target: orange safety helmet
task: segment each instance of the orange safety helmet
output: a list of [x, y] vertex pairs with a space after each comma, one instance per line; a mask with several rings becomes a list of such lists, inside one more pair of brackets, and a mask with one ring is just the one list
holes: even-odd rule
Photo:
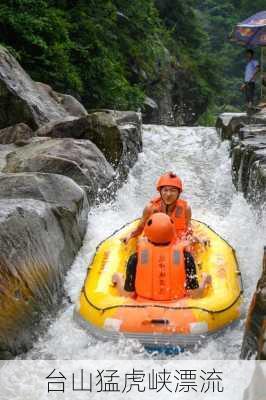
[[163, 213], [154, 213], [148, 220], [145, 225], [144, 230], [144, 234], [148, 239], [150, 241], [156, 244], [164, 244], [168, 243], [172, 241], [175, 235], [175, 230], [173, 222], [167, 214]]
[[175, 174], [171, 172], [168, 172], [163, 175], [159, 177], [156, 183], [156, 188], [160, 193], [161, 188], [164, 186], [172, 186], [179, 189], [181, 193], [183, 189], [182, 180]]

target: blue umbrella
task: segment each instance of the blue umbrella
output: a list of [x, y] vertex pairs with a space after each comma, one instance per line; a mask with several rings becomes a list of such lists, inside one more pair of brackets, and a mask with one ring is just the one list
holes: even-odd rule
[[257, 46], [266, 46], [266, 11], [262, 11], [248, 18], [242, 22], [236, 25], [235, 29], [233, 33], [233, 40], [239, 43], [250, 47]]
[[266, 90], [264, 72], [264, 55], [266, 44], [266, 11], [262, 11], [237, 24], [233, 32], [232, 40], [247, 47], [253, 47], [260, 46], [261, 48], [261, 97], [262, 99], [266, 98]]

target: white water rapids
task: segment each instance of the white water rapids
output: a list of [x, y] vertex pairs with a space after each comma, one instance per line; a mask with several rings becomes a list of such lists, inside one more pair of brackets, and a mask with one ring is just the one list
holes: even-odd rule
[[[74, 303], [77, 299], [86, 274], [87, 267], [98, 243], [127, 222], [140, 216], [147, 201], [156, 194], [155, 183], [158, 176], [167, 171], [176, 172], [182, 179], [184, 183], [183, 197], [188, 200], [192, 208], [193, 217], [206, 223], [229, 242], [235, 248], [240, 266], [244, 284], [244, 297], [243, 316], [241, 320], [216, 337], [209, 340], [203, 347], [174, 356], [178, 359], [238, 359], [241, 345], [244, 326], [244, 318], [261, 270], [262, 254], [266, 228], [256, 221], [254, 212], [241, 195], [233, 187], [231, 179], [231, 165], [228, 142], [221, 143], [214, 129], [210, 128], [196, 127], [171, 128], [162, 126], [143, 126], [143, 151], [129, 175], [128, 180], [118, 192], [116, 201], [91, 209], [88, 218], [88, 228], [84, 243], [66, 279], [65, 286], [67, 294]], [[117, 343], [99, 341], [79, 327], [73, 320], [73, 306], [65, 302], [55, 320], [51, 321], [48, 331], [41, 337], [34, 347], [25, 357], [29, 359], [133, 359], [150, 359], [155, 356], [147, 353], [137, 342], [122, 340]]]

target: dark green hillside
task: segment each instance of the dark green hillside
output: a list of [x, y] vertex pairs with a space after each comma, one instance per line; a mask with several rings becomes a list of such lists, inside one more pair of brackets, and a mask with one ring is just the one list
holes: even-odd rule
[[237, 21], [264, 7], [262, 0], [251, 3], [247, 0], [231, 1], [205, 0], [201, 1], [193, 0], [184, 1], [180, 0], [53, 0], [2, 0], [0, 6], [0, 43], [11, 49], [27, 72], [36, 80], [51, 84], [56, 90], [72, 94], [81, 99], [87, 108], [106, 107], [124, 109], [137, 109], [142, 106], [145, 96], [150, 94], [150, 87], [161, 79], [170, 57], [173, 66], [184, 71], [190, 78], [194, 95], [210, 108], [221, 107], [228, 105], [238, 107], [240, 95], [238, 91], [242, 61], [239, 55], [241, 50], [227, 41], [228, 33]]
[[[243, 81], [243, 77], [245, 61], [244, 54], [244, 48], [236, 44], [230, 42], [229, 37], [235, 24], [262, 10], [266, 7], [265, 1], [257, 0], [251, 2], [247, 0], [236, 0], [230, 1], [226, 0], [222, 2], [217, 0], [204, 0], [200, 1], [196, 0], [195, 5], [198, 17], [209, 39], [207, 48], [208, 52], [212, 58], [218, 61], [218, 67], [216, 71], [216, 79], [220, 87], [220, 91], [218, 91], [211, 106], [211, 109], [219, 112], [225, 109], [240, 109], [243, 105], [243, 97], [239, 90], [240, 86]], [[255, 55], [259, 57], [260, 53], [258, 48]]]

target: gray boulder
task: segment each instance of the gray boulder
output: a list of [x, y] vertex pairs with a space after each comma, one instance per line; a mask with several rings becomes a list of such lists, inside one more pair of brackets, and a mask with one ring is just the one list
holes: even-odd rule
[[266, 125], [266, 114], [260, 113], [262, 114], [254, 114], [250, 115], [246, 113], [222, 113], [217, 119], [216, 124], [216, 128], [218, 133], [222, 140], [231, 140], [233, 135], [238, 134], [242, 129], [248, 125], [255, 125], [253, 124], [260, 125]]
[[40, 142], [34, 142], [7, 155], [6, 166], [3, 171], [11, 173], [26, 172], [34, 172], [53, 173], [67, 176], [72, 179], [86, 191], [90, 205], [94, 204], [97, 198], [104, 199], [111, 190], [114, 175], [114, 171], [98, 148], [88, 140], [78, 140], [67, 138], [65, 139], [46, 139]]
[[134, 125], [136, 127], [141, 131], [142, 121], [141, 113], [136, 112], [132, 111], [128, 111], [108, 110], [98, 110], [94, 112], [109, 114], [112, 116], [117, 124], [118, 126], [122, 126], [130, 124], [130, 125]]
[[89, 122], [90, 129], [86, 133], [84, 137], [92, 141], [103, 153], [108, 161], [116, 169], [117, 182], [118, 186], [126, 178], [130, 169], [135, 163], [137, 161], [138, 155], [142, 150], [141, 115], [134, 112], [123, 112], [106, 110], [90, 113], [87, 118]]
[[80, 139], [84, 137], [85, 133], [88, 129], [88, 122], [86, 117], [77, 118], [70, 116], [72, 117], [67, 117], [63, 119], [55, 121], [52, 121], [44, 125], [37, 130], [36, 130], [35, 134], [39, 137], [64, 138], [71, 138]]
[[87, 118], [90, 127], [84, 137], [90, 139], [103, 153], [108, 161], [114, 168], [116, 172], [116, 179], [114, 183], [114, 190], [118, 188], [127, 177], [130, 169], [134, 165], [138, 158], [138, 154], [142, 151], [142, 123], [141, 114], [131, 111], [101, 110], [100, 111], [90, 112]]
[[0, 129], [23, 122], [28, 125], [33, 129], [37, 128], [52, 121], [56, 121], [71, 117], [77, 117], [86, 116], [87, 112], [83, 106], [72, 96], [56, 92], [47, 84], [33, 81], [16, 60], [4, 47], [0, 46]]
[[91, 113], [87, 117], [75, 118], [69, 118], [59, 121], [50, 122], [50, 123], [43, 126], [36, 131], [36, 136], [49, 136], [53, 138], [65, 138], [86, 139], [91, 141], [102, 151], [106, 158], [113, 166], [117, 166], [121, 158], [123, 150], [123, 145], [119, 128], [113, 116], [109, 113], [99, 112]]
[[238, 145], [233, 148], [232, 153], [232, 161], [233, 177], [233, 181], [238, 190], [243, 192], [246, 196], [248, 191], [250, 174], [251, 170], [253, 164], [259, 160], [263, 159], [265, 157], [266, 141], [266, 137], [262, 136], [263, 137], [258, 136], [256, 137], [251, 137], [247, 139], [240, 141]]
[[[221, 138], [231, 140], [232, 168], [232, 177], [237, 190], [242, 191], [247, 200], [253, 204], [259, 212], [265, 210], [266, 194], [266, 109], [260, 112], [252, 115], [240, 114], [223, 114], [218, 118], [216, 126]], [[266, 247], [264, 247], [263, 270], [251, 303], [246, 323], [240, 358], [244, 359], [266, 359], [266, 328], [265, 324], [266, 306]], [[244, 399], [257, 399], [262, 393], [256, 392], [256, 382], [252, 380], [250, 387], [246, 390]]]
[[265, 321], [266, 311], [266, 247], [264, 247], [264, 254], [263, 259], [262, 272], [261, 276], [259, 280], [251, 302], [249, 307], [247, 319], [246, 319], [244, 335], [242, 345], [240, 358], [245, 359], [255, 359], [253, 358], [266, 360], [266, 325]]
[[88, 206], [84, 191], [70, 179], [66, 177], [52, 174], [20, 174], [0, 174], [1, 189], [0, 194], [0, 335], [0, 358], [7, 358], [27, 349], [31, 346], [38, 332], [37, 325], [43, 314], [56, 311], [56, 307], [62, 298], [64, 274], [72, 263], [81, 245], [86, 230]]
[[223, 113], [218, 116], [216, 123], [216, 129], [218, 133], [222, 140], [230, 140], [234, 134], [236, 134], [245, 124], [249, 122], [249, 117], [245, 114], [247, 113], [231, 113], [227, 112], [229, 113]]
[[39, 87], [22, 68], [13, 56], [4, 48], [0, 46], [0, 128], [4, 128], [22, 122], [29, 125], [33, 130], [48, 122], [54, 120], [58, 120], [69, 116], [68, 112], [54, 98], [49, 95], [45, 89]]
[[0, 173], [5, 166], [6, 164], [6, 159], [7, 155], [17, 149], [17, 148], [15, 144], [3, 145], [0, 144]]
[[105, 156], [107, 160], [111, 164], [116, 168], [120, 162], [123, 152], [123, 142], [120, 130], [115, 119], [111, 113], [99, 112], [94, 112], [96, 113], [89, 114], [87, 118], [89, 129], [85, 132], [84, 138], [92, 141], [102, 151]]
[[89, 140], [95, 144], [101, 151], [104, 155], [109, 163], [117, 170], [117, 176], [125, 178], [130, 168], [137, 161], [138, 154], [142, 149], [141, 122], [141, 118], [139, 114], [134, 112], [125, 112], [110, 110], [102, 110], [95, 112], [91, 112], [88, 116], [79, 118], [67, 118], [61, 121], [51, 122], [41, 127], [36, 131], [36, 135], [40, 137], [45, 136], [49, 136], [53, 138], [67, 138], [84, 139]]
[[241, 141], [242, 140], [252, 138], [259, 136], [264, 136], [266, 133], [266, 125], [260, 124], [250, 124], [245, 126], [239, 129], [241, 130], [238, 133], [237, 131], [237, 135]]
[[74, 116], [79, 117], [85, 116], [88, 114], [84, 106], [74, 97], [70, 95], [59, 93], [57, 91], [57, 93], [60, 98], [60, 103], [69, 114]]
[[159, 121], [159, 108], [156, 102], [151, 98], [147, 96], [146, 96], [144, 100], [143, 109], [142, 111], [144, 123], [160, 122]]
[[258, 208], [265, 206], [266, 194], [266, 145], [265, 148], [261, 150], [254, 152], [253, 156], [250, 163], [248, 186], [246, 192], [247, 199], [252, 202], [254, 206], [260, 207]]
[[232, 170], [232, 180], [238, 191], [242, 191], [245, 197], [257, 206], [261, 206], [265, 203], [266, 197], [266, 135], [266, 114], [264, 109], [260, 112], [251, 114], [243, 113], [225, 113], [220, 115], [217, 120], [216, 127], [221, 138], [231, 140]]
[[122, 142], [122, 154], [120, 158], [119, 162], [117, 166], [117, 173], [121, 180], [126, 179], [130, 170], [134, 165], [138, 159], [138, 155], [142, 150], [142, 141], [141, 130], [136, 127], [136, 126], [132, 124], [127, 124], [129, 125], [124, 125], [119, 128]]
[[62, 105], [69, 115], [77, 117], [87, 116], [87, 112], [86, 110], [83, 106], [77, 99], [70, 95], [65, 94], [54, 91], [50, 85], [40, 82], [35, 82], [38, 87], [42, 90], [46, 91], [46, 93], [54, 99], [57, 103]]
[[31, 128], [25, 124], [24, 123], [20, 123], [13, 126], [8, 127], [4, 129], [0, 130], [0, 144], [9, 144], [14, 143], [17, 145], [27, 144], [31, 138], [35, 136], [35, 135]]

